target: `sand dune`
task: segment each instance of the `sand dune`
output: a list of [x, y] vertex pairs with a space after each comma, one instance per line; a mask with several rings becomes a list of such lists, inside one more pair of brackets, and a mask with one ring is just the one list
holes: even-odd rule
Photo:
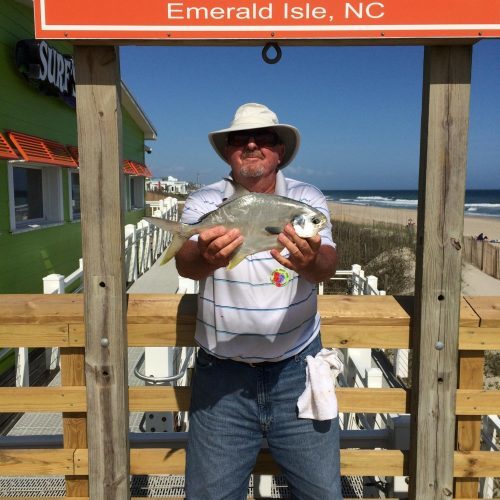
[[[415, 223], [417, 219], [417, 211], [410, 209], [385, 208], [368, 206], [354, 205], [328, 202], [333, 220], [342, 220], [360, 223], [385, 222], [406, 225], [410, 217]], [[500, 218], [473, 216], [464, 216], [464, 235], [476, 236], [481, 233], [487, 235], [490, 240], [495, 239], [500, 240]]]
[[[341, 220], [358, 223], [365, 223], [382, 222], [407, 225], [410, 218], [416, 223], [417, 217], [417, 211], [408, 209], [381, 208], [376, 207], [352, 205], [329, 202], [329, 205], [333, 220]], [[491, 295], [500, 296], [500, 281], [484, 273], [470, 264], [464, 263], [462, 269], [462, 295]], [[482, 232], [490, 239], [500, 240], [500, 218], [465, 216], [464, 221], [464, 235], [476, 236]]]

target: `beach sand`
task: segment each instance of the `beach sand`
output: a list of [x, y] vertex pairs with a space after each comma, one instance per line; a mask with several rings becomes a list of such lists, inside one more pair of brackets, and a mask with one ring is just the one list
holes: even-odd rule
[[[328, 203], [333, 220], [338, 220], [359, 223], [365, 223], [382, 222], [406, 225], [410, 217], [415, 223], [417, 220], [417, 211], [410, 209], [401, 209], [354, 205], [331, 202]], [[464, 216], [464, 235], [471, 236], [476, 236], [481, 233], [487, 235], [490, 240], [495, 239], [500, 241], [500, 218], [472, 216]]]
[[[381, 222], [407, 225], [410, 218], [416, 223], [417, 215], [417, 210], [372, 207], [368, 206], [352, 205], [328, 202], [333, 221], [338, 220], [359, 223], [366, 223]], [[500, 296], [500, 281], [484, 273], [470, 264], [463, 262], [462, 271], [462, 294], [475, 296], [486, 295]], [[465, 216], [464, 221], [464, 235], [475, 236], [482, 232], [490, 239], [500, 240], [500, 218]]]

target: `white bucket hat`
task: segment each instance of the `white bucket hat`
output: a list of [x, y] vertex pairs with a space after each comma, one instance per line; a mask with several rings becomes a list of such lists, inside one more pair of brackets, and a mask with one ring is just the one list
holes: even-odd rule
[[264, 105], [256, 103], [248, 103], [242, 105], [237, 109], [233, 120], [230, 127], [209, 133], [208, 137], [211, 144], [219, 156], [226, 162], [225, 151], [227, 141], [227, 137], [230, 132], [237, 131], [265, 128], [270, 128], [276, 132], [285, 146], [285, 150], [284, 155], [280, 164], [281, 169], [291, 162], [297, 153], [300, 143], [300, 135], [298, 129], [290, 125], [284, 124], [279, 124], [277, 115]]

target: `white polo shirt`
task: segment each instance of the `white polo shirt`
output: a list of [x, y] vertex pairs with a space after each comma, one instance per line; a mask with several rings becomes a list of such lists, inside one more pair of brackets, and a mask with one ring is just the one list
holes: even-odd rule
[[[221, 268], [200, 283], [195, 341], [204, 349], [217, 357], [252, 363], [267, 361], [279, 361], [299, 353], [319, 334], [320, 320], [317, 310], [317, 297], [315, 285], [293, 271], [283, 268], [271, 255], [269, 250], [248, 256], [232, 270]], [[284, 177], [280, 170], [277, 178], [275, 194], [285, 196], [305, 203], [321, 211], [327, 217], [328, 223], [320, 233], [323, 245], [336, 246], [332, 240], [330, 216], [326, 200], [322, 192], [312, 185]], [[196, 223], [203, 214], [216, 209], [223, 200], [232, 196], [234, 190], [230, 180], [223, 180], [204, 187], [190, 195], [186, 201], [181, 220], [185, 223]]]

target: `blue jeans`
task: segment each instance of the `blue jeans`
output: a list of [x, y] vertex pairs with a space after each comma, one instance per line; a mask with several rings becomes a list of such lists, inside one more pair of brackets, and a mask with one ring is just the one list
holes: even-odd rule
[[274, 460], [279, 464], [287, 481], [292, 498], [303, 500], [342, 500], [340, 476], [339, 441], [338, 418], [330, 421], [316, 421], [298, 418], [296, 403], [305, 386], [305, 359], [307, 355], [314, 355], [322, 348], [319, 336], [299, 354], [281, 362], [251, 365], [235, 361], [218, 359], [200, 349], [197, 359], [192, 391], [187, 453], [186, 482], [186, 495], [188, 500], [246, 500], [249, 479], [262, 443], [262, 438], [266, 438]]

